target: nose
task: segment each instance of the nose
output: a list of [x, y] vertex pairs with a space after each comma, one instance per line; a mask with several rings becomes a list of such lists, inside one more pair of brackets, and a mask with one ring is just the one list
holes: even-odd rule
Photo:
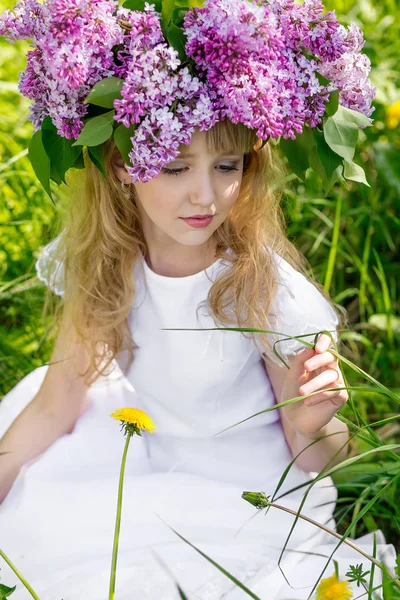
[[195, 205], [199, 205], [205, 207], [211, 207], [214, 203], [216, 199], [216, 195], [215, 184], [212, 177], [209, 172], [202, 171], [193, 183], [190, 194], [190, 199], [191, 203]]

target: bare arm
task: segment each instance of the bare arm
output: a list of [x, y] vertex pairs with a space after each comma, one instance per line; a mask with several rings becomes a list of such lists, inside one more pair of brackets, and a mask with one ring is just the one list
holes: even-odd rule
[[22, 465], [41, 454], [61, 436], [72, 431], [77, 420], [84, 410], [86, 402], [88, 388], [77, 374], [85, 369], [88, 363], [88, 357], [83, 347], [73, 340], [66, 330], [67, 328], [62, 326], [56, 341], [50, 363], [46, 375], [39, 391], [8, 429], [0, 441], [0, 502], [5, 498], [19, 472]]
[[[322, 427], [316, 430], [302, 431], [294, 427], [290, 419], [286, 417], [284, 409], [280, 409], [281, 420], [286, 440], [293, 456], [297, 455], [311, 443], [319, 437], [323, 438], [302, 453], [296, 461], [296, 464], [306, 471], [313, 471], [320, 472], [338, 451], [343, 446], [342, 450], [329, 466], [334, 466], [346, 458], [348, 447], [345, 443], [349, 440], [348, 427], [334, 416]], [[282, 394], [287, 382], [287, 377], [292, 378], [291, 370], [296, 369], [295, 356], [288, 360], [290, 369], [274, 365], [265, 365], [268, 376], [270, 381], [278, 404], [287, 399]], [[288, 413], [292, 414], [296, 411], [307, 411], [308, 407], [304, 406], [301, 400], [291, 406]], [[290, 397], [302, 396], [301, 386], [291, 386], [294, 390]], [[312, 357], [312, 351], [306, 354], [304, 358]], [[311, 410], [317, 410], [321, 403], [311, 408]], [[336, 435], [325, 436], [337, 432]], [[334, 384], [328, 384], [328, 388]], [[331, 391], [326, 394], [333, 394]]]

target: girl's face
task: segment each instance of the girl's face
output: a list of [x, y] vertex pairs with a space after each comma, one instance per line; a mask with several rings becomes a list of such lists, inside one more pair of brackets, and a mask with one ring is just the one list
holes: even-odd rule
[[[200, 246], [206, 243], [228, 216], [238, 196], [241, 184], [243, 167], [243, 154], [212, 154], [207, 150], [205, 133], [196, 130], [192, 137], [190, 145], [183, 146], [180, 156], [166, 165], [159, 176], [146, 183], [138, 182], [135, 185], [138, 207], [147, 244], [162, 249], [178, 250], [177, 245], [188, 246]], [[211, 215], [212, 219], [206, 226], [198, 228], [185, 221], [187, 217]]]

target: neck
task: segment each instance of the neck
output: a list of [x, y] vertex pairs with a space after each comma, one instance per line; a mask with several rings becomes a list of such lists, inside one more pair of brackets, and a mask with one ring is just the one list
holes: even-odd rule
[[213, 243], [206, 246], [186, 247], [164, 249], [152, 247], [148, 247], [145, 259], [151, 270], [160, 275], [171, 277], [183, 277], [192, 275], [204, 270], [210, 266], [216, 260], [216, 245], [214, 241]]

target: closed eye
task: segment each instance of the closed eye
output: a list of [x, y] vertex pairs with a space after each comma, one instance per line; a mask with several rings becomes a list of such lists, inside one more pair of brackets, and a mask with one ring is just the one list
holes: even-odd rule
[[[175, 168], [169, 169], [165, 167], [161, 169], [161, 172], [168, 175], [176, 176], [180, 174], [188, 171], [189, 169], [188, 167], [180, 168]], [[240, 170], [236, 167], [227, 165], [220, 165], [219, 168], [222, 173], [229, 173], [234, 171], [238, 171]]]

